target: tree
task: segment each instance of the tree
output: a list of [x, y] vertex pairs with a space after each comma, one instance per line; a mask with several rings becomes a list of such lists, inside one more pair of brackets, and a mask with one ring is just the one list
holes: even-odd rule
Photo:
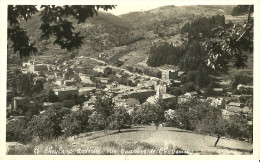
[[[203, 115], [203, 119], [198, 121], [196, 130], [201, 133], [208, 133], [211, 135], [216, 135], [217, 137], [217, 138], [214, 144], [214, 147], [216, 147], [221, 137], [226, 134], [226, 123], [224, 119], [222, 118], [222, 114], [221, 110], [209, 105], [208, 103], [207, 107], [203, 107], [204, 111], [206, 109], [208, 109], [204, 112], [207, 112]], [[203, 108], [202, 107], [198, 107], [201, 108]]]
[[16, 85], [18, 92], [19, 90], [22, 94], [26, 95], [30, 95], [28, 96], [32, 95], [33, 82], [34, 74], [30, 73], [25, 74], [21, 73], [16, 77], [18, 78], [17, 81]]
[[212, 38], [211, 40], [205, 42], [205, 48], [208, 53], [207, 58], [208, 62], [208, 66], [215, 70], [226, 71], [227, 71], [227, 67], [228, 61], [233, 59], [234, 61], [233, 67], [236, 67], [237, 69], [241, 68], [245, 68], [247, 66], [246, 64], [248, 56], [247, 56], [246, 52], [252, 52], [253, 50], [253, 28], [254, 24], [253, 17], [253, 11], [254, 13], [253, 5], [249, 5], [251, 6], [248, 6], [248, 17], [247, 21], [244, 25], [234, 24], [233, 27], [228, 28], [228, 29], [222, 26], [223, 27], [218, 27], [213, 30], [216, 34]]
[[222, 114], [221, 109], [214, 107], [208, 102], [202, 102], [198, 100], [194, 99], [194, 100], [188, 102], [182, 103], [177, 106], [176, 113], [177, 126], [179, 126], [182, 128], [189, 130], [194, 130], [200, 133], [205, 134], [216, 135], [217, 137], [216, 141], [214, 145], [216, 147], [221, 137], [222, 136], [226, 134], [227, 129], [225, 120], [222, 118]]
[[91, 111], [85, 110], [79, 110], [77, 111], [67, 115], [62, 121], [61, 124], [62, 130], [63, 128], [64, 136], [66, 137], [70, 136], [74, 136], [74, 137], [80, 133], [81, 133], [89, 129], [89, 125], [88, 121], [90, 114], [91, 116]]
[[149, 124], [153, 122], [156, 122], [154, 123], [159, 124], [159, 122], [162, 122], [164, 117], [164, 111], [162, 107], [161, 106], [148, 103], [144, 103], [139, 107], [135, 109], [131, 115], [133, 119], [134, 124]]
[[13, 53], [19, 52], [20, 58], [29, 56], [36, 53], [38, 49], [34, 46], [35, 42], [31, 43], [29, 37], [27, 34], [26, 29], [20, 28], [20, 21], [26, 21], [26, 22], [32, 18], [32, 16], [39, 12], [41, 13], [37, 15], [41, 17], [41, 24], [40, 28], [41, 32], [41, 38], [48, 39], [52, 36], [55, 38], [53, 44], [59, 45], [62, 49], [66, 49], [70, 51], [74, 49], [77, 49], [82, 46], [84, 38], [79, 31], [76, 31], [70, 18], [76, 19], [78, 23], [84, 23], [87, 18], [92, 17], [98, 14], [98, 9], [108, 10], [116, 7], [112, 5], [76, 5], [72, 6], [64, 5], [66, 6], [44, 5], [40, 6], [41, 10], [39, 11], [35, 5], [8, 5], [8, 24], [9, 22], [8, 31], [8, 39], [12, 42], [11, 46], [15, 52]]
[[130, 124], [131, 122], [131, 118], [126, 109], [122, 106], [118, 107], [117, 106], [114, 110], [112, 117], [113, 121], [113, 124], [116, 125], [116, 129], [117, 128], [119, 133], [121, 132], [120, 130], [122, 127], [123, 126], [126, 124]]
[[30, 122], [29, 121], [25, 131], [32, 135], [32, 137], [37, 137], [41, 140], [44, 140], [53, 139], [58, 137], [63, 134], [62, 133], [61, 123], [65, 116], [70, 113], [70, 110], [59, 107], [51, 107], [45, 111], [45, 113], [38, 115], [33, 117]]
[[105, 121], [102, 115], [96, 111], [94, 111], [90, 116], [88, 121], [89, 123], [89, 124], [93, 130], [105, 130]]
[[41, 81], [37, 82], [34, 86], [33, 84], [32, 91], [34, 93], [38, 93], [42, 91], [44, 87], [43, 84], [43, 83], [44, 82]]
[[240, 95], [241, 94], [237, 88], [234, 88], [232, 92], [233, 95]]
[[192, 82], [188, 82], [184, 84], [181, 91], [182, 93], [183, 94], [187, 92], [190, 92], [195, 91], [195, 84]]
[[103, 118], [104, 122], [104, 127], [106, 133], [106, 130], [111, 120], [110, 121], [111, 117], [111, 114], [112, 116], [115, 107], [111, 97], [105, 96], [101, 97], [97, 97], [97, 99], [94, 106], [97, 113], [99, 115]]
[[176, 88], [173, 90], [173, 94], [176, 96], [180, 96], [181, 94], [181, 88]]
[[59, 97], [56, 95], [55, 94], [53, 90], [51, 89], [49, 89], [47, 95], [47, 101], [50, 102], [58, 102], [59, 101]]
[[234, 7], [231, 13], [232, 16], [236, 16], [248, 13], [248, 8], [251, 6], [247, 5], [239, 5], [235, 7]]
[[106, 67], [104, 70], [104, 74], [107, 76], [111, 74], [112, 74], [112, 69], [110, 67]]

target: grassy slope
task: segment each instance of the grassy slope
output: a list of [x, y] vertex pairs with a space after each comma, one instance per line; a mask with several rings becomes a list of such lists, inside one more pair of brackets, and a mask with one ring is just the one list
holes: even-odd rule
[[252, 154], [253, 145], [245, 142], [222, 138], [220, 140], [217, 147], [213, 147], [216, 138], [211, 136], [197, 134], [189, 131], [175, 128], [167, 127], [159, 127], [158, 131], [155, 130], [155, 126], [138, 126], [131, 129], [126, 129], [122, 130], [122, 133], [119, 133], [115, 130], [108, 131], [108, 135], [105, 135], [103, 131], [94, 132], [82, 134], [81, 133], [80, 138], [74, 139], [72, 138], [56, 140], [50, 142], [46, 142], [39, 145], [35, 144], [26, 147], [26, 149], [13, 149], [8, 152], [11, 153], [20, 153], [33, 154], [33, 150], [34, 146], [38, 145], [41, 154], [45, 148], [51, 146], [57, 149], [61, 147], [68, 150], [72, 149], [75, 153], [77, 149], [87, 150], [93, 148], [101, 150], [101, 154], [109, 154], [105, 151], [109, 149], [117, 150], [113, 154], [121, 155], [121, 149], [129, 150], [134, 149], [139, 149], [148, 150], [153, 148], [157, 151], [153, 154], [159, 154], [159, 149], [167, 149], [167, 150], [179, 148], [186, 151], [193, 151], [192, 155], [193, 154], [207, 154], [211, 155], [215, 154], [228, 155], [233, 154], [237, 155], [242, 154]]

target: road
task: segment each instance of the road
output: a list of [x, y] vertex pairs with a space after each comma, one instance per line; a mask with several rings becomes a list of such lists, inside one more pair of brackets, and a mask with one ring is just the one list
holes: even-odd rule
[[103, 64], [107, 64], [108, 67], [119, 70], [122, 70], [126, 73], [130, 75], [135, 75], [141, 77], [145, 79], [149, 78], [152, 79], [150, 78], [154, 78], [156, 77], [152, 77], [144, 74], [135, 73], [123, 68], [111, 65], [111, 64], [106, 63], [106, 62], [95, 58], [89, 57], [81, 57], [83, 58], [92, 60]]

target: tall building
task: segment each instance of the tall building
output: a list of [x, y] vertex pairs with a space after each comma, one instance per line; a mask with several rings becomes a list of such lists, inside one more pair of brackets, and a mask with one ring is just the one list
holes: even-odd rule
[[158, 86], [157, 89], [156, 95], [154, 97], [154, 103], [158, 103], [161, 99], [162, 101], [162, 96], [160, 88], [160, 86]]
[[174, 79], [178, 78], [178, 71], [176, 70], [162, 70], [162, 80], [167, 80]]

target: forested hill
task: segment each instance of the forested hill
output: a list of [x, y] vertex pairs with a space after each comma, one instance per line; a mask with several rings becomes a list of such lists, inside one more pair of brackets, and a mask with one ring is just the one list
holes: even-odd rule
[[220, 26], [224, 26], [225, 24], [225, 16], [223, 15], [215, 15], [209, 18], [205, 17], [201, 17], [197, 18], [191, 22], [187, 22], [181, 29], [181, 32], [182, 34], [187, 33], [190, 35], [188, 36], [193, 36], [193, 37], [198, 35], [198, 33], [201, 33], [203, 37], [212, 37], [214, 34], [212, 30], [212, 29], [217, 27]]
[[[187, 42], [182, 45], [176, 47], [171, 44], [165, 43], [164, 45], [160, 45], [151, 47], [150, 54], [147, 63], [150, 66], [158, 66], [166, 64], [175, 65], [177, 65], [183, 68], [184, 70], [195, 69], [200, 65], [200, 62], [204, 62], [202, 58], [203, 57], [202, 53], [205, 52], [201, 46], [201, 45], [197, 43], [193, 45], [189, 42]], [[201, 33], [201, 37], [203, 37], [203, 39], [211, 37], [214, 33], [212, 31], [213, 28], [220, 26], [224, 26], [225, 24], [225, 19], [224, 15], [216, 15], [208, 18], [204, 17], [199, 17], [190, 22], [187, 22], [181, 29], [181, 33], [183, 34], [188, 33], [189, 38], [193, 37], [194, 38], [198, 37], [198, 34]]]
[[[83, 45], [78, 51], [80, 54], [87, 55], [91, 53], [98, 52], [102, 52], [103, 50], [112, 48], [119, 45], [120, 42], [125, 39], [128, 39], [131, 33], [131, 24], [118, 17], [108, 13], [102, 12], [98, 12], [98, 16], [95, 16], [87, 19], [85, 23], [77, 24], [76, 20], [73, 20], [73, 24], [76, 30], [80, 31], [82, 35], [85, 39], [84, 40]], [[53, 46], [53, 39], [51, 38], [46, 40], [41, 38], [41, 32], [40, 28], [41, 24], [39, 13], [33, 15], [31, 20], [27, 20], [29, 22], [21, 21], [21, 26], [26, 29], [28, 35], [29, 35], [31, 42], [35, 42], [38, 49], [37, 55], [48, 54], [51, 50], [53, 53], [53, 48], [57, 49], [57, 53], [64, 54], [69, 53], [65, 50], [61, 50], [58, 46]], [[9, 49], [9, 53], [12, 53], [13, 51]]]
[[120, 15], [119, 17], [124, 19], [126, 21], [133, 25], [134, 28], [139, 29], [152, 30], [160, 27], [171, 26], [179, 26], [180, 27], [188, 21], [190, 21], [197, 17], [195, 16], [201, 15], [207, 17], [219, 14], [231, 14], [232, 10], [233, 10], [234, 6], [209, 6], [203, 5], [205, 6], [166, 6], [147, 11], [143, 12], [134, 12], [126, 14]]

